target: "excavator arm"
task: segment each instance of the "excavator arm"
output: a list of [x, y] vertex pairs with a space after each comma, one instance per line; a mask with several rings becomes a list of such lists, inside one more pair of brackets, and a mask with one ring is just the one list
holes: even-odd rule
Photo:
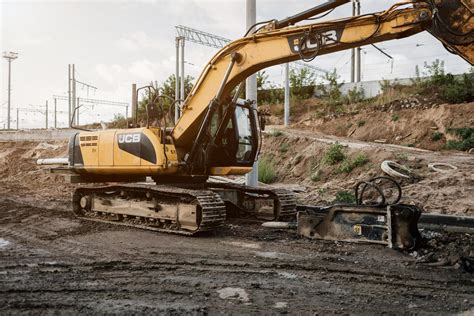
[[[459, 55], [471, 64], [474, 64], [474, 21], [473, 16], [474, 0], [435, 0], [419, 1], [401, 2], [382, 12], [331, 21], [315, 23], [299, 26], [288, 26], [299, 20], [308, 18], [309, 13], [301, 14], [295, 19], [271, 22], [253, 34], [232, 42], [218, 52], [208, 63], [184, 103], [182, 114], [171, 135], [181, 159], [191, 161], [197, 148], [204, 146], [204, 135], [210, 124], [210, 119], [218, 108], [230, 102], [232, 93], [239, 84], [249, 76], [264, 68], [283, 63], [299, 60], [311, 60], [318, 56], [379, 42], [408, 37], [427, 30], [444, 44], [449, 51]], [[333, 0], [310, 13], [324, 11], [348, 2], [347, 0]]]

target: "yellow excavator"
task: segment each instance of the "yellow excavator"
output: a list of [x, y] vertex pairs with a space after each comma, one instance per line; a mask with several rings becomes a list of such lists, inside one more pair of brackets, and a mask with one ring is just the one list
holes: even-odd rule
[[[223, 224], [228, 214], [243, 211], [257, 216], [269, 213], [275, 218], [293, 217], [296, 211], [295, 197], [291, 192], [281, 189], [247, 187], [233, 183], [211, 183], [207, 181], [209, 176], [243, 175], [251, 171], [261, 145], [261, 119], [252, 101], [243, 102], [237, 98], [242, 82], [249, 76], [264, 68], [278, 64], [300, 60], [308, 61], [318, 56], [379, 42], [403, 38], [422, 32], [427, 31], [443, 43], [447, 50], [462, 57], [472, 65], [474, 61], [474, 0], [416, 0], [397, 3], [385, 11], [330, 21], [313, 22], [321, 15], [351, 0], [332, 0], [280, 21], [275, 20], [257, 24], [243, 37], [230, 43], [222, 49], [208, 62], [182, 107], [182, 115], [172, 128], [150, 123], [151, 119], [160, 109], [151, 103], [146, 107], [148, 119], [145, 126], [139, 128], [136, 120], [131, 128], [79, 132], [70, 138], [68, 166], [59, 171], [71, 173], [70, 179], [76, 183], [107, 183], [103, 185], [88, 185], [77, 188], [73, 195], [73, 211], [78, 217], [160, 231], [192, 235], [198, 232], [215, 229]], [[144, 182], [146, 177], [152, 178], [154, 183]], [[302, 25], [295, 25], [303, 21], [312, 21]]]

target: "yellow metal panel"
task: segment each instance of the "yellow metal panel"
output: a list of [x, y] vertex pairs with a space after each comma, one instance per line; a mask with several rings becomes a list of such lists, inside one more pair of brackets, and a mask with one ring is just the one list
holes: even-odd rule
[[140, 133], [144, 129], [128, 129], [126, 130], [117, 130], [116, 137], [114, 137], [114, 146], [113, 150], [114, 164], [116, 166], [140, 166], [140, 161], [141, 161], [140, 157], [131, 154], [119, 148], [118, 139], [120, 134], [125, 134]]
[[105, 131], [102, 131], [99, 135], [99, 163], [100, 166], [113, 166], [114, 162], [114, 142], [116, 131], [114, 130], [109, 130]]
[[81, 152], [83, 157], [84, 165], [91, 165], [95, 166], [98, 165], [98, 132], [81, 132], [79, 135], [79, 140]]
[[252, 171], [252, 167], [215, 167], [211, 168], [210, 173], [212, 175], [243, 175]]

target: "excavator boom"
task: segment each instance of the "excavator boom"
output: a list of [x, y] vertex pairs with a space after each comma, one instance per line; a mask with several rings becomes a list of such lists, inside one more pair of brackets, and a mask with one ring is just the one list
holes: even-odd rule
[[[319, 56], [352, 48], [385, 41], [404, 38], [427, 30], [443, 43], [448, 50], [459, 55], [471, 64], [474, 64], [474, 21], [473, 14], [474, 2], [470, 0], [438, 0], [436, 1], [423, 1], [401, 2], [382, 12], [332, 21], [314, 23], [301, 26], [279, 28], [307, 18], [307, 14], [301, 14], [289, 19], [271, 22], [260, 31], [232, 42], [218, 52], [207, 65], [185, 102], [182, 116], [174, 128], [172, 136], [177, 147], [190, 149], [204, 122], [203, 118], [211, 103], [218, 96], [220, 102], [225, 102], [238, 84], [252, 74], [266, 67], [297, 60], [308, 60]], [[349, 1], [331, 1], [324, 7], [326, 11]], [[311, 13], [319, 12], [316, 6]], [[230, 74], [228, 67], [232, 64]]]

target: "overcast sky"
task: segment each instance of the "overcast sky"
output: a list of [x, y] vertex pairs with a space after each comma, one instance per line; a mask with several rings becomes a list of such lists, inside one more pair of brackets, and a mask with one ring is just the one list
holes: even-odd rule
[[[131, 97], [131, 84], [136, 83], [140, 86], [155, 80], [161, 82], [175, 72], [175, 25], [184, 25], [232, 39], [240, 38], [245, 31], [245, 0], [212, 1], [194, 0], [143, 0], [77, 1], [73, 0], [45, 1], [0, 0], [0, 51], [18, 51], [19, 57], [12, 64], [12, 127], [16, 127], [16, 108], [43, 110], [45, 101], [53, 102], [52, 95], [67, 95], [67, 64], [75, 63], [77, 71], [76, 79], [98, 87], [96, 92], [89, 90], [89, 98], [129, 102]], [[459, 73], [469, 70], [468, 64], [458, 57], [451, 55], [430, 35], [426, 33], [405, 39], [377, 44], [394, 57], [393, 67], [387, 58], [369, 46], [363, 50], [363, 80], [374, 80], [409, 77], [414, 74], [415, 65], [438, 58], [445, 60], [447, 71]], [[323, 0], [257, 0], [257, 21], [284, 18], [323, 2]], [[186, 47], [186, 73], [196, 78], [208, 60], [216, 53], [215, 49], [187, 42]], [[350, 61], [350, 51], [315, 58], [312, 64], [329, 70], [336, 68], [344, 81], [349, 81]], [[125, 113], [123, 109], [104, 106], [96, 106], [82, 114], [85, 121], [107, 121], [116, 113]], [[0, 128], [6, 121], [8, 62], [2, 58], [0, 106]], [[43, 114], [20, 110], [20, 127], [41, 127], [44, 122]], [[384, 10], [397, 1], [361, 0], [363, 13]], [[281, 86], [283, 79], [282, 67], [274, 67], [266, 72], [271, 74], [270, 81]], [[325, 19], [333, 19], [350, 15], [351, 9], [349, 4], [328, 15]], [[58, 101], [58, 121], [64, 126], [66, 119], [67, 101]], [[87, 97], [88, 90], [78, 87], [78, 96]]]

